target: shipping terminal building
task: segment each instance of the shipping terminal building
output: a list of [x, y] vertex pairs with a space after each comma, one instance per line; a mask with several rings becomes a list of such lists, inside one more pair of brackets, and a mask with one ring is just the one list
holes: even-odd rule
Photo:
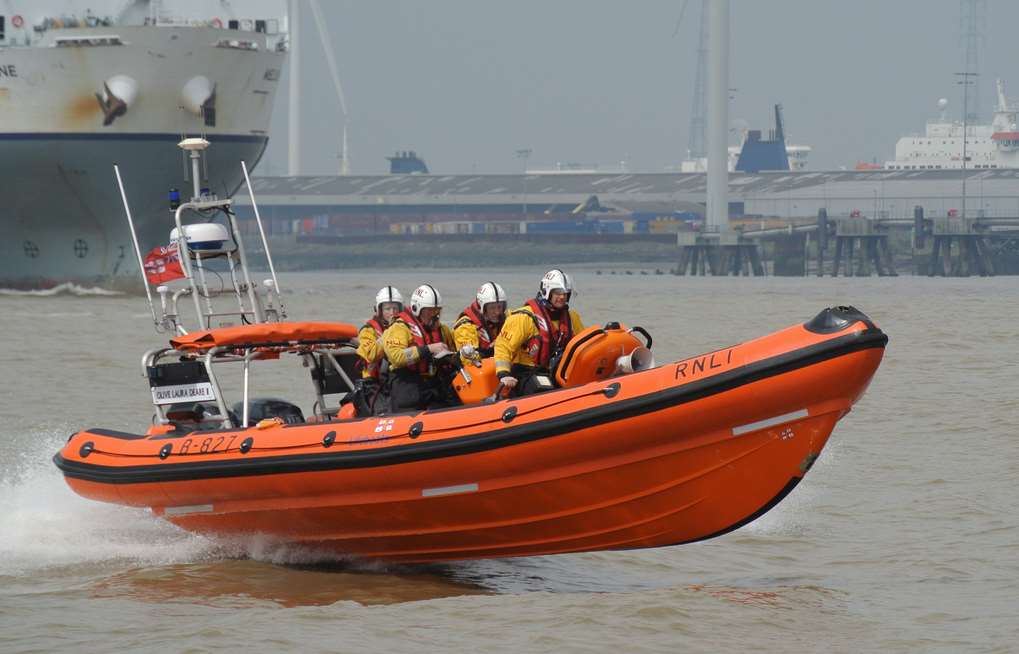
[[[252, 180], [261, 215], [274, 234], [351, 236], [356, 235], [432, 233], [480, 234], [577, 233], [668, 233], [696, 229], [703, 217], [707, 177], [702, 173], [620, 173], [558, 172], [503, 175], [400, 174], [361, 176], [260, 177]], [[916, 206], [922, 206], [928, 217], [965, 215], [975, 218], [1019, 218], [1019, 169], [957, 170], [899, 170], [731, 173], [729, 177], [729, 211], [732, 222], [749, 226], [814, 220], [822, 208], [832, 217], [861, 215], [881, 219], [910, 219]], [[238, 214], [251, 216], [246, 194], [238, 196]]]

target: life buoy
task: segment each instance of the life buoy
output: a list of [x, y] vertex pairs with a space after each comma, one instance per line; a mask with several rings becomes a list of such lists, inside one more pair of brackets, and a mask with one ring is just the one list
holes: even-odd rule
[[16, 28], [21, 28], [24, 24], [24, 18], [20, 15], [14, 15], [11, 20], [11, 24]]
[[211, 25], [213, 28], [220, 29], [223, 27], [223, 23], [221, 19], [217, 17], [214, 17], [211, 21]]

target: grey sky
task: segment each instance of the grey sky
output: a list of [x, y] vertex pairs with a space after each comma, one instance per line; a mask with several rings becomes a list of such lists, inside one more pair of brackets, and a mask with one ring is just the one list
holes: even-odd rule
[[[684, 0], [585, 1], [581, 0], [341, 0], [322, 0], [351, 114], [349, 128], [352, 172], [362, 174], [386, 172], [386, 156], [399, 149], [415, 149], [436, 173], [513, 172], [523, 168], [514, 151], [531, 148], [530, 166], [546, 168], [558, 160], [612, 166], [627, 158], [631, 170], [653, 172], [678, 163], [686, 154], [701, 0], [690, 0], [674, 37]], [[947, 96], [951, 115], [961, 116], [962, 94], [953, 73], [963, 69], [959, 0], [732, 0], [731, 86], [738, 88], [729, 116], [765, 129], [771, 125], [771, 105], [783, 103], [790, 142], [812, 145], [811, 169], [827, 169], [892, 158], [897, 137], [922, 130], [926, 119], [936, 116], [936, 99]], [[304, 11], [305, 89], [302, 117], [304, 170], [310, 175], [336, 172], [341, 114], [308, 10]], [[1013, 36], [1019, 20], [1019, 1], [988, 0], [981, 58], [981, 111], [989, 121], [996, 76], [1006, 79], [1006, 91], [1019, 100], [1019, 41]], [[274, 114], [270, 151], [259, 174], [286, 174], [286, 78]]]

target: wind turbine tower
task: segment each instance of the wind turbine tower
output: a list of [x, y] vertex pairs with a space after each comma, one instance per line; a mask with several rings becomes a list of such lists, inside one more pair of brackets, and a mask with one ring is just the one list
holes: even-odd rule
[[970, 91], [973, 101], [968, 103], [968, 108], [966, 120], [969, 124], [979, 124], [980, 110], [982, 99], [979, 74], [980, 70], [979, 53], [980, 48], [983, 44], [986, 25], [986, 0], [961, 0], [960, 7], [960, 40], [965, 50], [964, 72], [972, 75], [966, 78], [972, 88], [965, 90]]
[[728, 100], [730, 0], [709, 0], [709, 71], [707, 89], [707, 107], [708, 111], [707, 132], [707, 171], [706, 226], [714, 232], [728, 227]]
[[289, 50], [288, 54], [289, 66], [288, 70], [289, 84], [288, 125], [288, 176], [298, 176], [301, 170], [300, 165], [300, 100], [301, 83], [300, 74], [301, 64], [300, 60], [301, 50], [300, 21], [299, 0], [288, 0], [288, 16]]
[[691, 114], [688, 133], [688, 160], [701, 160], [707, 156], [705, 139], [706, 125], [706, 96], [705, 83], [707, 64], [707, 51], [708, 31], [707, 20], [710, 0], [702, 0], [695, 80], [692, 98]]

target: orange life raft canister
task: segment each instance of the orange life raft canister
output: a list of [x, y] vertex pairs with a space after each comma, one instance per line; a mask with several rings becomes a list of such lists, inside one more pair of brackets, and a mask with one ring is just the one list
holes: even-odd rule
[[[619, 372], [631, 372], [653, 367], [654, 363], [649, 351], [640, 340], [626, 328], [618, 323], [610, 323], [604, 327], [592, 326], [575, 335], [566, 346], [554, 375], [556, 383], [561, 387], [576, 386], [599, 380], [604, 380]], [[621, 371], [620, 360], [621, 356], [625, 358]]]
[[[643, 370], [654, 366], [654, 360], [645, 344], [626, 328], [618, 323], [610, 323], [604, 327], [592, 326], [575, 335], [566, 346], [554, 375], [556, 384], [561, 387], [576, 386], [608, 378], [620, 372], [625, 373]], [[466, 365], [467, 376], [461, 371], [454, 377], [453, 388], [464, 404], [479, 403], [492, 396], [499, 386], [493, 358], [482, 359], [481, 367]], [[650, 339], [641, 327], [633, 330], [645, 334], [646, 343], [650, 345]]]

